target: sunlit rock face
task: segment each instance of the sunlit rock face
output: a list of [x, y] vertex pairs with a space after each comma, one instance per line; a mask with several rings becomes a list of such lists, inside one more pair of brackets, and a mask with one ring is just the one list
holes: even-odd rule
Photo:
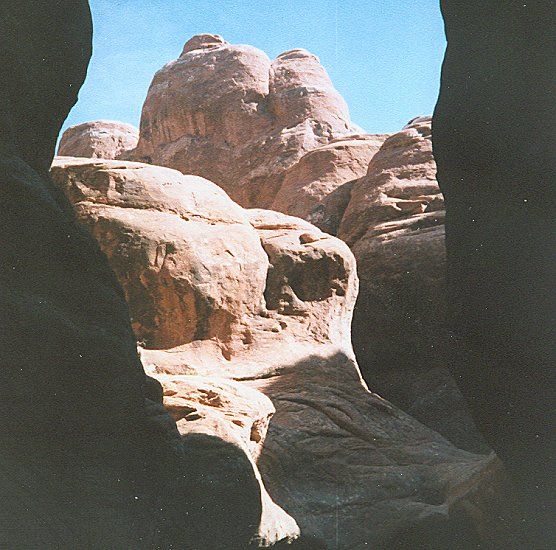
[[270, 208], [284, 180], [285, 171], [299, 160], [305, 152], [327, 144], [336, 137], [357, 133], [357, 128], [351, 124], [347, 105], [333, 85], [317, 57], [304, 50], [294, 50], [281, 54], [272, 62], [264, 52], [250, 46], [230, 44], [217, 35], [194, 36], [185, 46], [182, 55], [162, 68], [154, 77], [142, 113], [139, 145], [130, 158], [175, 168], [187, 174], [196, 174], [211, 180], [227, 191], [231, 198], [245, 207]]
[[325, 229], [334, 222], [324, 212], [320, 205], [328, 196], [345, 184], [361, 177], [366, 174], [370, 162], [381, 146], [387, 135], [377, 135], [357, 134], [335, 139], [329, 143], [308, 152], [296, 163], [286, 171], [283, 183], [272, 204], [272, 209], [309, 220]]
[[[472, 544], [481, 537], [497, 537], [490, 511], [499, 509], [500, 468], [492, 458], [463, 451], [366, 388], [354, 357], [350, 339], [350, 325], [358, 287], [355, 260], [347, 245], [303, 220], [264, 209], [243, 210], [211, 182], [167, 169], [138, 163], [59, 158], [52, 174], [72, 203], [78, 217], [99, 240], [129, 299], [133, 324], [140, 338], [141, 356], [148, 372], [163, 384], [165, 405], [176, 421], [184, 441], [189, 440], [196, 453], [206, 454], [208, 446], [194, 446], [202, 435], [239, 448], [235, 466], [243, 461], [251, 467], [262, 485], [263, 518], [258, 534], [268, 542], [301, 533], [336, 541], [337, 548], [390, 547], [422, 540], [424, 531], [431, 540], [448, 540], [454, 532]], [[178, 306], [181, 296], [193, 296], [186, 307]]]
[[58, 155], [66, 156], [92, 158], [115, 159], [136, 148], [139, 137], [139, 131], [133, 125], [121, 122], [100, 120], [81, 124], [68, 128], [62, 136], [58, 150]]
[[168, 64], [156, 74], [143, 108], [139, 145], [129, 157], [175, 168], [187, 174], [198, 174], [220, 185], [235, 201], [246, 207], [268, 208], [308, 220], [322, 230], [340, 237], [351, 247], [357, 259], [361, 290], [353, 325], [354, 344], [367, 383], [425, 422], [465, 448], [487, 450], [469, 419], [465, 405], [447, 369], [444, 289], [445, 265], [442, 198], [435, 177], [436, 168], [431, 150], [430, 117], [417, 117], [395, 135], [364, 134], [350, 121], [348, 109], [315, 56], [303, 50], [288, 51], [272, 61], [256, 47], [231, 45], [217, 35], [202, 35], [191, 38], [179, 59]]

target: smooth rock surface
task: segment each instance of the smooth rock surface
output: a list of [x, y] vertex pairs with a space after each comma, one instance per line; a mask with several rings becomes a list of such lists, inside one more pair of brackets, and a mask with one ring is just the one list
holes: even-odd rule
[[448, 45], [442, 72], [440, 94], [434, 117], [434, 151], [438, 166], [438, 179], [447, 202], [446, 219], [449, 319], [453, 345], [451, 363], [459, 385], [487, 441], [506, 464], [519, 488], [522, 513], [518, 523], [526, 539], [521, 548], [553, 548], [556, 544], [555, 514], [556, 472], [554, 467], [556, 379], [555, 373], [556, 355], [556, 261], [555, 193], [556, 169], [556, 109], [553, 87], [556, 64], [552, 52], [556, 47], [554, 6], [546, 2], [521, 2], [504, 5], [446, 0], [442, 2]]
[[319, 221], [318, 213], [312, 213], [324, 199], [342, 185], [348, 182], [359, 178], [365, 174], [371, 160], [380, 147], [387, 136], [379, 135], [368, 135], [364, 134], [335, 139], [330, 143], [308, 152], [286, 172], [284, 179], [279, 191], [272, 204], [272, 209], [291, 215], [311, 220], [314, 224]]

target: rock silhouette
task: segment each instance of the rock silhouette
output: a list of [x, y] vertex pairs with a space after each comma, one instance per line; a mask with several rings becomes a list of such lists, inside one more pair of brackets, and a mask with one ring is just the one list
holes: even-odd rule
[[553, 435], [555, 386], [554, 371], [555, 268], [554, 185], [556, 170], [554, 125], [556, 115], [551, 84], [554, 72], [554, 26], [553, 7], [543, 2], [522, 2], [501, 7], [480, 2], [460, 2], [442, 1], [448, 44], [443, 70], [441, 91], [434, 117], [434, 152], [438, 165], [438, 179], [446, 200], [446, 232], [449, 304], [453, 346], [452, 364], [458, 383], [485, 438], [506, 464], [519, 487], [523, 509], [519, 522], [527, 538], [522, 547], [553, 548], [556, 537], [553, 525], [554, 501]]
[[[40, 0], [0, 6], [0, 31], [2, 85], [0, 91], [0, 191], [2, 208], [0, 266], [0, 338], [1, 394], [0, 463], [3, 469], [0, 520], [0, 546], [7, 548], [152, 548], [163, 542], [184, 541], [192, 534], [187, 518], [191, 486], [182, 481], [187, 470], [187, 445], [182, 445], [175, 423], [163, 407], [160, 384], [146, 376], [139, 359], [124, 294], [105, 257], [90, 234], [77, 223], [70, 204], [48, 176], [58, 131], [74, 103], [84, 78], [91, 51], [91, 19], [87, 2], [45, 2]], [[218, 540], [207, 527], [221, 520], [219, 537], [225, 536], [231, 547], [244, 547], [256, 532], [261, 511], [260, 486], [249, 463], [241, 475], [229, 480], [230, 501], [223, 490], [220, 508], [212, 508], [198, 520], [206, 521], [202, 539], [194, 542], [208, 548]], [[183, 521], [172, 521], [178, 509]], [[234, 522], [224, 520], [233, 514]]]

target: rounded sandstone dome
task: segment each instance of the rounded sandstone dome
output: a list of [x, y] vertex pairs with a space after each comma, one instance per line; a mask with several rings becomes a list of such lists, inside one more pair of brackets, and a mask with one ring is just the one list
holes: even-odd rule
[[115, 159], [132, 150], [137, 146], [139, 135], [138, 129], [130, 124], [117, 121], [100, 120], [83, 123], [69, 128], [63, 134], [58, 151], [58, 155], [66, 156], [90, 158]]

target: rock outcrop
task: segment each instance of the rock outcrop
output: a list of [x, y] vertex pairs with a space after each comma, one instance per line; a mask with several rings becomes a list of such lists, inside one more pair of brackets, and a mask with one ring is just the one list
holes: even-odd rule
[[[213, 506], [203, 514], [194, 513], [203, 502], [202, 484], [191, 475], [188, 460], [195, 446], [181, 440], [175, 423], [163, 406], [161, 384], [146, 376], [140, 361], [124, 294], [96, 240], [77, 222], [70, 203], [48, 175], [58, 132], [75, 100], [85, 75], [91, 51], [91, 17], [87, 1], [31, 1], [0, 4], [0, 202], [0, 418], [0, 493], [0, 548], [125, 548], [186, 547], [221, 548], [223, 539], [229, 547], [244, 548], [257, 531], [262, 509], [260, 484], [248, 459], [220, 487], [219, 507]], [[196, 473], [205, 474], [206, 454], [204, 462], [195, 462]], [[222, 454], [230, 457], [229, 444], [219, 439]], [[220, 481], [228, 462], [220, 457]], [[190, 499], [200, 493], [199, 502]]]
[[231, 45], [217, 35], [199, 35], [188, 41], [179, 59], [167, 64], [155, 75], [143, 108], [138, 147], [130, 158], [177, 169], [186, 174], [200, 175], [218, 184], [237, 202], [245, 207], [270, 207], [282, 185], [286, 171], [308, 151], [329, 143], [336, 137], [357, 133], [357, 128], [351, 124], [347, 105], [335, 89], [317, 57], [304, 50], [294, 50], [281, 54], [272, 62], [263, 51], [244, 45]]
[[361, 177], [366, 174], [369, 163], [386, 138], [386, 135], [369, 135], [363, 134], [334, 139], [328, 144], [308, 152], [295, 164], [287, 170], [282, 184], [272, 204], [272, 209], [315, 222], [322, 221], [318, 207], [326, 197], [338, 189], [342, 185]]
[[348, 243], [357, 259], [361, 288], [354, 316], [353, 335], [354, 346], [365, 377], [380, 394], [391, 400], [407, 412], [446, 436], [456, 444], [474, 450], [487, 450], [470, 419], [466, 405], [448, 369], [445, 286], [444, 202], [436, 181], [436, 167], [432, 153], [430, 117], [418, 117], [410, 122], [402, 131], [389, 137], [371, 161], [366, 175], [350, 184], [349, 200], [338, 228], [338, 236]]
[[[359, 548], [367, 544], [377, 548], [415, 547], [415, 536], [447, 541], [457, 533], [462, 540], [473, 541], [500, 535], [490, 512], [498, 509], [497, 492], [486, 488], [499, 483], [500, 470], [492, 458], [462, 451], [364, 387], [350, 344], [350, 320], [357, 293], [355, 261], [347, 245], [305, 221], [276, 212], [241, 209], [209, 182], [163, 168], [134, 163], [60, 158], [52, 171], [56, 180], [72, 202], [78, 217], [96, 236], [124, 286], [139, 333], [145, 326], [141, 354], [148, 372], [164, 385], [165, 402], [185, 437], [208, 435], [234, 441], [252, 465], [256, 463], [270, 495], [297, 522], [302, 532], [329, 541], [331, 548]], [[192, 294], [192, 311], [203, 311], [206, 318], [225, 319], [212, 330], [168, 297]], [[293, 531], [295, 524], [283, 511], [269, 508], [268, 524], [272, 533]], [[157, 320], [174, 314], [174, 325], [143, 321], [145, 303], [157, 310]], [[213, 252], [200, 258], [202, 248]]]
[[446, 233], [451, 336], [454, 344], [452, 362], [457, 381], [487, 441], [504, 460], [521, 489], [523, 512], [519, 522], [527, 538], [522, 548], [554, 548], [556, 541], [554, 499], [556, 480], [554, 466], [555, 336], [556, 302], [554, 253], [556, 242], [554, 217], [556, 168], [554, 124], [556, 113], [553, 90], [554, 56], [547, 54], [555, 48], [553, 6], [545, 2], [514, 2], [502, 8], [476, 1], [462, 3], [442, 1], [448, 44], [443, 69], [441, 91], [434, 118], [434, 151], [438, 166], [438, 179], [447, 202]]
[[58, 155], [66, 156], [92, 158], [116, 159], [136, 148], [139, 137], [139, 130], [130, 124], [114, 121], [99, 120], [85, 123], [70, 127], [63, 133], [58, 150]]
[[354, 321], [354, 344], [366, 379], [382, 394], [458, 444], [472, 450], [487, 450], [470, 421], [464, 402], [447, 368], [444, 287], [443, 200], [435, 178], [436, 167], [432, 156], [430, 118], [420, 116], [394, 136], [355, 133], [347, 109], [316, 57], [302, 51], [287, 52], [271, 62], [264, 53], [252, 47], [230, 45], [218, 36], [204, 35], [191, 38], [179, 59], [170, 63], [156, 74], [143, 109], [140, 143], [131, 157], [201, 175], [217, 183], [243, 206], [269, 208], [305, 219], [348, 243], [358, 258], [361, 290]]

